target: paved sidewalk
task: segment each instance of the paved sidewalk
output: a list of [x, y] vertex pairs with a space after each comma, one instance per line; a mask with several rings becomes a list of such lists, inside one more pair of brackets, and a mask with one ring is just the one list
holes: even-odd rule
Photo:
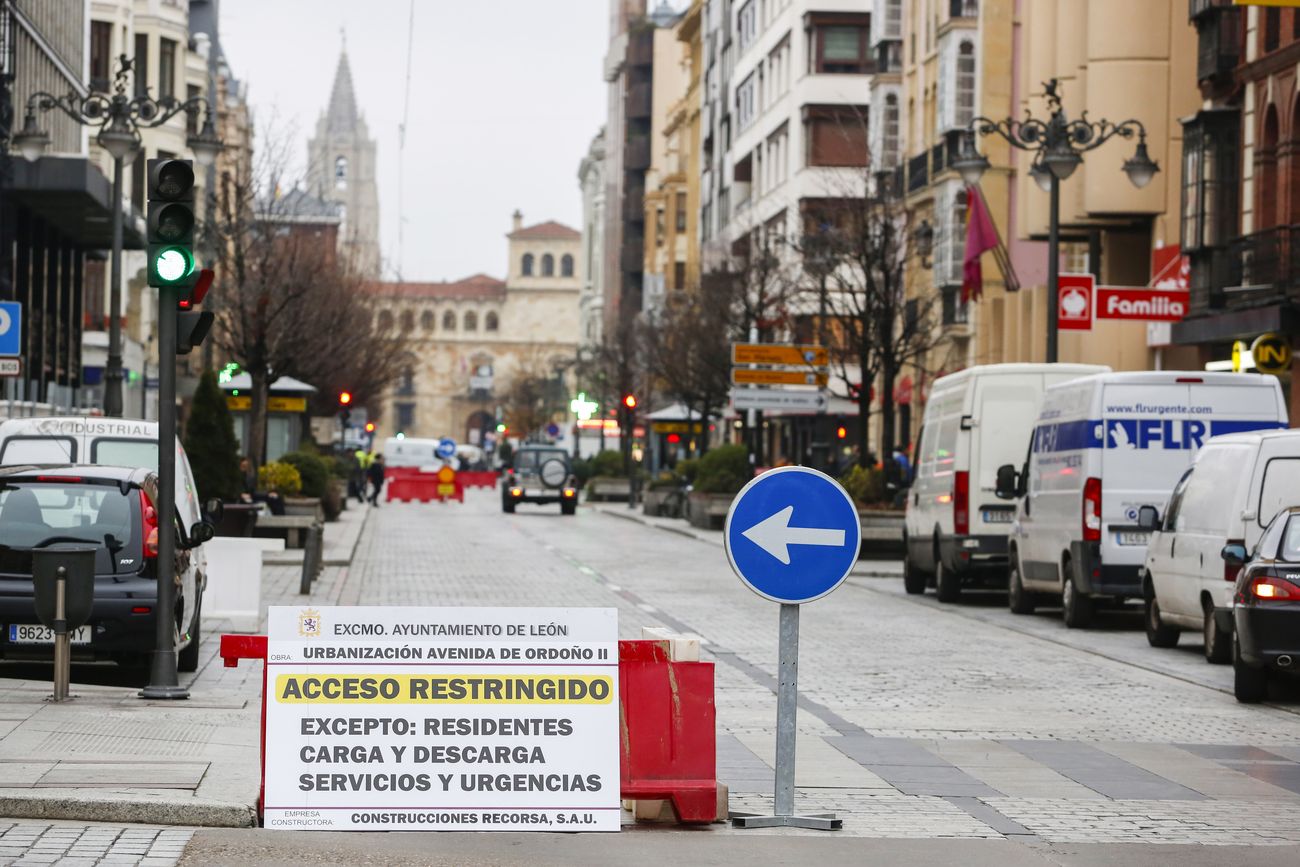
[[[231, 630], [227, 620], [204, 621], [200, 664], [196, 673], [180, 675], [193, 697], [179, 702], [144, 701], [137, 694], [148, 673], [126, 671], [113, 664], [74, 664], [72, 702], [51, 704], [48, 664], [6, 664], [0, 684], [0, 815], [10, 817], [233, 827], [253, 826], [259, 781], [261, 664], [247, 663], [229, 670], [218, 656], [220, 635]], [[325, 529], [326, 558], [349, 563], [371, 510], [355, 507]], [[301, 566], [272, 564], [263, 569], [263, 621], [266, 605], [297, 601]], [[308, 599], [315, 604], [334, 604], [348, 573], [348, 566], [326, 566]]]

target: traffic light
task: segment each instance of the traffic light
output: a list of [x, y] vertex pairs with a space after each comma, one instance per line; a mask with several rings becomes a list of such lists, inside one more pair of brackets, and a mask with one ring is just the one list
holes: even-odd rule
[[195, 224], [195, 178], [191, 160], [163, 158], [149, 160], [147, 164], [147, 282], [150, 287], [163, 289], [182, 285], [194, 271], [193, 243]]
[[352, 403], [353, 397], [351, 393], [347, 391], [341, 391], [338, 398], [339, 406], [348, 406]]
[[338, 398], [339, 409], [338, 414], [342, 424], [345, 428], [349, 421], [351, 413], [350, 409], [353, 399], [353, 395], [348, 391], [344, 390], [339, 393]]
[[635, 409], [637, 407], [638, 403], [637, 399], [633, 393], [625, 393], [622, 399], [622, 404], [626, 409], [631, 410]]
[[367, 434], [373, 434], [376, 429], [376, 425], [372, 422], [368, 422], [365, 426], [365, 430]]
[[178, 290], [176, 320], [176, 355], [188, 355], [193, 348], [200, 345], [208, 334], [215, 319], [214, 313], [207, 311], [199, 311], [194, 309], [202, 303], [214, 280], [214, 272], [209, 269], [199, 269], [192, 272], [176, 286]]

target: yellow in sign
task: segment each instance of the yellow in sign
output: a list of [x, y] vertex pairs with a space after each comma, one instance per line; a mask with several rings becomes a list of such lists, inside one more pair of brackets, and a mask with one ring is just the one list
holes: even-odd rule
[[1279, 375], [1290, 370], [1292, 355], [1292, 349], [1288, 337], [1275, 333], [1266, 333], [1256, 338], [1251, 345], [1251, 351], [1257, 371], [1266, 374]]

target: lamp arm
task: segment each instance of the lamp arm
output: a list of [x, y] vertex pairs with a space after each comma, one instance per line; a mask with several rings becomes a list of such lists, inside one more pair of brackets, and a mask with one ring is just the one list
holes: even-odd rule
[[37, 91], [30, 96], [27, 103], [27, 113], [34, 114], [37, 110], [44, 112], [57, 109], [79, 124], [86, 125], [105, 122], [111, 115], [112, 99], [104, 94], [92, 93], [83, 98], [73, 93], [60, 97], [44, 91]]
[[151, 97], [138, 97], [130, 102], [131, 116], [140, 125], [150, 128], [160, 126], [181, 112], [196, 114], [202, 108], [210, 118], [213, 110], [210, 103], [204, 96], [195, 96], [183, 102], [169, 96], [156, 100]]
[[973, 135], [986, 136], [995, 134], [1004, 140], [1013, 147], [1020, 150], [1030, 151], [1041, 150], [1049, 129], [1049, 124], [1026, 114], [1025, 120], [1016, 120], [1010, 117], [997, 121], [981, 116], [974, 118], [968, 128]]

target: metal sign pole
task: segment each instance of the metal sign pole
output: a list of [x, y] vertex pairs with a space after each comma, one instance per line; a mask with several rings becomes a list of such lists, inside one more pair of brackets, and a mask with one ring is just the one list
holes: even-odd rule
[[70, 677], [70, 637], [67, 630], [66, 609], [66, 581], [67, 571], [65, 567], [59, 566], [56, 573], [55, 616], [53, 623], [54, 639], [54, 671], [53, 702], [64, 702], [68, 697]]

